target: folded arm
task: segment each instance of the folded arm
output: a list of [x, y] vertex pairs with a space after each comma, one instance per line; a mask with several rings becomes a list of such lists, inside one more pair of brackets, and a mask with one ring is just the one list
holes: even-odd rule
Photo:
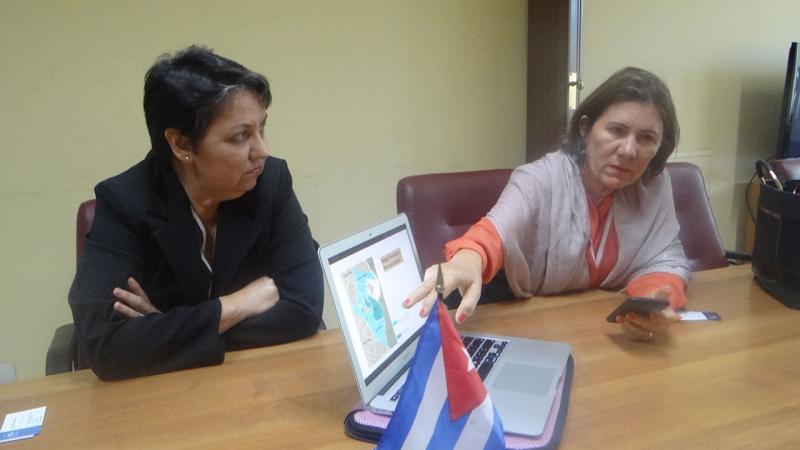
[[292, 188], [291, 174], [284, 165], [281, 170], [279, 191], [281, 195], [276, 204], [269, 219], [271, 230], [268, 247], [268, 267], [264, 268], [274, 280], [278, 291], [278, 299], [274, 306], [235, 325], [223, 334], [227, 349], [231, 350], [278, 344], [295, 340], [314, 334], [317, 330], [321, 321], [323, 302], [323, 289], [322, 272], [316, 254], [317, 246], [311, 235], [307, 219]]
[[131, 319], [114, 308], [118, 299], [114, 294], [115, 289], [128, 286], [128, 279], [144, 280], [144, 245], [134, 232], [129, 222], [121, 217], [120, 211], [113, 211], [102, 192], [98, 190], [98, 198], [92, 231], [88, 237], [69, 295], [79, 345], [91, 367], [102, 380], [119, 379], [222, 363], [224, 356], [224, 341], [219, 335], [220, 302], [199, 301], [176, 307], [162, 313], [156, 311]]

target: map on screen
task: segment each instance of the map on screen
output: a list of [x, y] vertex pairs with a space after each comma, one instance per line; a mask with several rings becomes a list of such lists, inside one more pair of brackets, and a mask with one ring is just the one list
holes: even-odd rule
[[419, 305], [409, 309], [402, 308], [402, 302], [421, 281], [409, 236], [404, 229], [395, 229], [380, 236], [334, 260], [330, 265], [336, 290], [343, 308], [343, 318], [352, 341], [359, 368], [365, 378], [389, 358], [391, 354], [417, 332], [425, 320], [419, 316]]
[[381, 359], [397, 341], [393, 325], [384, 298], [380, 281], [377, 276], [372, 257], [359, 263], [343, 275], [346, 287], [347, 294], [356, 322], [367, 363], [371, 366]]

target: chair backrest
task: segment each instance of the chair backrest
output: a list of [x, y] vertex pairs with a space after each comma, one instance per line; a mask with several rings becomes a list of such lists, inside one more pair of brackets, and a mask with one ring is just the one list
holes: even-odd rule
[[[76, 221], [76, 264], [83, 252], [85, 246], [86, 236], [90, 231], [94, 219], [96, 200], [92, 199], [82, 202], [79, 206]], [[84, 354], [78, 348], [76, 338], [73, 330], [70, 343], [74, 370], [87, 369], [89, 365]]]
[[788, 158], [786, 159], [782, 159], [770, 161], [770, 163], [779, 177], [784, 180], [800, 180], [800, 158]]
[[[404, 212], [408, 215], [423, 269], [443, 260], [442, 250], [446, 242], [460, 236], [473, 224], [486, 214], [497, 201], [511, 173], [510, 168], [478, 171], [420, 175], [403, 178], [398, 182], [396, 195], [397, 213]], [[706, 190], [702, 174], [698, 167], [688, 162], [667, 163], [666, 169], [671, 178], [677, 218], [680, 225], [680, 237], [692, 272], [728, 266], [724, 246], [718, 232]]]
[[684, 162], [673, 162], [666, 165], [666, 169], [670, 175], [677, 218], [680, 225], [680, 231], [679, 236], [684, 248], [692, 272], [724, 267], [728, 265], [724, 246], [717, 229], [701, 171], [697, 166]]
[[76, 223], [76, 262], [80, 257], [82, 255], [85, 244], [86, 236], [90, 230], [94, 219], [96, 199], [90, 199], [80, 204], [78, 209]]
[[405, 212], [409, 219], [422, 266], [426, 268], [443, 260], [442, 250], [446, 242], [460, 236], [473, 224], [486, 214], [497, 201], [511, 174], [511, 169], [488, 170], [420, 175], [403, 178], [398, 182], [396, 194], [397, 213]]

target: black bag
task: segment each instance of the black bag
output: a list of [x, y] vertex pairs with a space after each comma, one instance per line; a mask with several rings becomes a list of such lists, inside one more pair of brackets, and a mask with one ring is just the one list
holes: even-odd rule
[[800, 180], [780, 180], [768, 162], [759, 159], [756, 163], [756, 170], [762, 181], [758, 202], [752, 263], [752, 270], [759, 282], [765, 290], [789, 308], [800, 309]]

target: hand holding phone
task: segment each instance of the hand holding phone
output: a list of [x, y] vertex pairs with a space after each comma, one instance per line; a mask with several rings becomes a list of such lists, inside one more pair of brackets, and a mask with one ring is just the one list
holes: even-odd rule
[[666, 300], [650, 298], [633, 297], [629, 297], [620, 305], [607, 317], [607, 321], [611, 323], [616, 323], [618, 316], [624, 316], [629, 313], [634, 313], [647, 319], [651, 313], [659, 313], [670, 306], [670, 302]]

